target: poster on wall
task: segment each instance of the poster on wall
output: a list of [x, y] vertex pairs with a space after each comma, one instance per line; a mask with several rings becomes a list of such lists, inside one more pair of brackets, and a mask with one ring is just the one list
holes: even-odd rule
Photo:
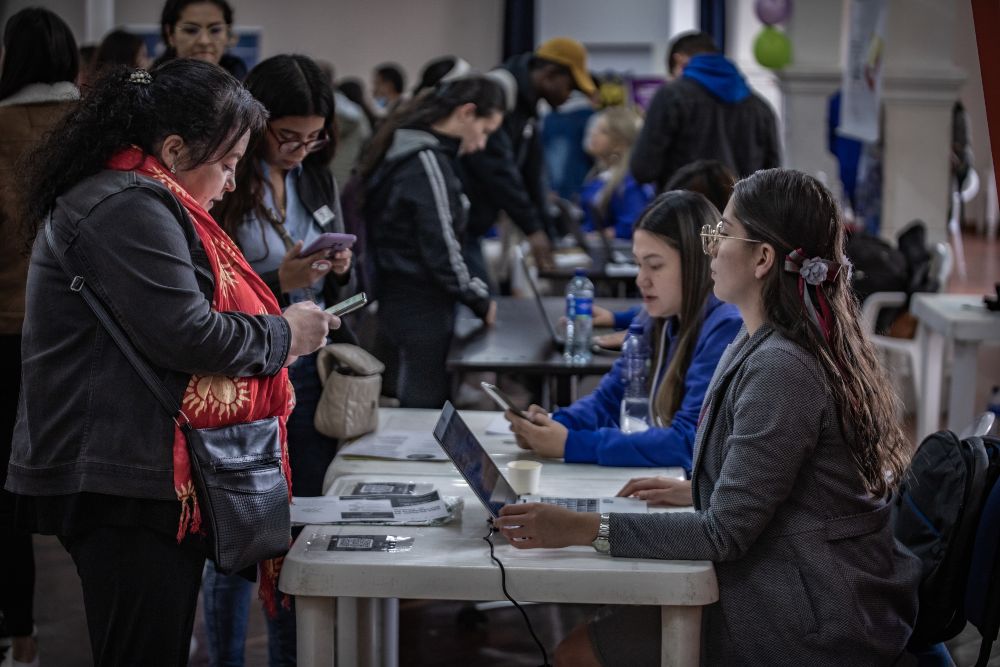
[[842, 83], [841, 122], [836, 134], [868, 142], [875, 142], [880, 138], [879, 115], [886, 43], [887, 0], [851, 0], [847, 60]]
[[[262, 28], [254, 26], [238, 26], [233, 26], [234, 44], [227, 49], [227, 53], [241, 59], [250, 71], [261, 59], [261, 44]], [[165, 51], [166, 47], [161, 38], [160, 24], [131, 24], [123, 27], [128, 32], [140, 36], [143, 40], [150, 55], [151, 60], [155, 60]]]

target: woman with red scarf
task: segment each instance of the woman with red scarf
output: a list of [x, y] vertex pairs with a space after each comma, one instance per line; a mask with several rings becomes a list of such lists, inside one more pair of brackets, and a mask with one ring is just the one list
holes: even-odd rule
[[[266, 111], [236, 80], [215, 65], [180, 59], [149, 72], [122, 68], [109, 71], [33, 156], [27, 182], [25, 232], [35, 239], [29, 269], [22, 351], [22, 392], [6, 488], [22, 496], [18, 514], [37, 532], [58, 535], [80, 572], [95, 664], [186, 665], [204, 558], [202, 509], [191, 482], [191, 466], [182, 434], [133, 370], [63, 272], [53, 253], [60, 253], [73, 272], [83, 277], [175, 396], [196, 429], [240, 423], [272, 416], [287, 417], [295, 402], [285, 368], [298, 357], [317, 350], [340, 321], [310, 303], [296, 304], [281, 312], [273, 296], [207, 211], [233, 186], [233, 174], [252, 134], [264, 131]], [[261, 593], [273, 608], [277, 563], [262, 564]], [[37, 232], [49, 218], [55, 238], [51, 247]]]

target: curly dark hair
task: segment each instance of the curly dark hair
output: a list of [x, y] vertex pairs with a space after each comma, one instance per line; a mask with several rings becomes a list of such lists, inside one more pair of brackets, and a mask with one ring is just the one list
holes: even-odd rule
[[135, 70], [120, 66], [109, 68], [98, 80], [89, 94], [63, 119], [29, 159], [29, 165], [25, 172], [26, 209], [23, 223], [26, 238], [31, 239], [59, 196], [81, 181], [103, 169], [110, 158], [122, 149], [134, 144], [148, 154], [155, 154], [165, 138], [178, 134], [189, 149], [182, 167], [189, 168], [221, 159], [248, 131], [252, 135], [262, 132], [266, 124], [267, 112], [239, 81], [217, 66], [195, 60], [182, 59], [171, 61], [152, 71], [150, 83], [131, 82], [129, 77]]

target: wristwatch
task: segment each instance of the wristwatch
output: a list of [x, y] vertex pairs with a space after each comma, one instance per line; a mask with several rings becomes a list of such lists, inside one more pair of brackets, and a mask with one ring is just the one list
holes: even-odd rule
[[596, 539], [593, 540], [592, 545], [597, 552], [604, 554], [610, 554], [610, 514], [605, 513], [600, 515], [600, 522]]

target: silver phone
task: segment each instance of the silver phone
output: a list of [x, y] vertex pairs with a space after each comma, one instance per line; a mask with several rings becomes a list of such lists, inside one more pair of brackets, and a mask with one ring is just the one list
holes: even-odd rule
[[510, 411], [517, 416], [531, 421], [526, 411], [516, 407], [511, 398], [494, 385], [483, 381], [480, 385], [486, 393], [505, 411]]
[[347, 314], [367, 305], [368, 301], [364, 291], [347, 299], [327, 308], [326, 312], [339, 317]]

